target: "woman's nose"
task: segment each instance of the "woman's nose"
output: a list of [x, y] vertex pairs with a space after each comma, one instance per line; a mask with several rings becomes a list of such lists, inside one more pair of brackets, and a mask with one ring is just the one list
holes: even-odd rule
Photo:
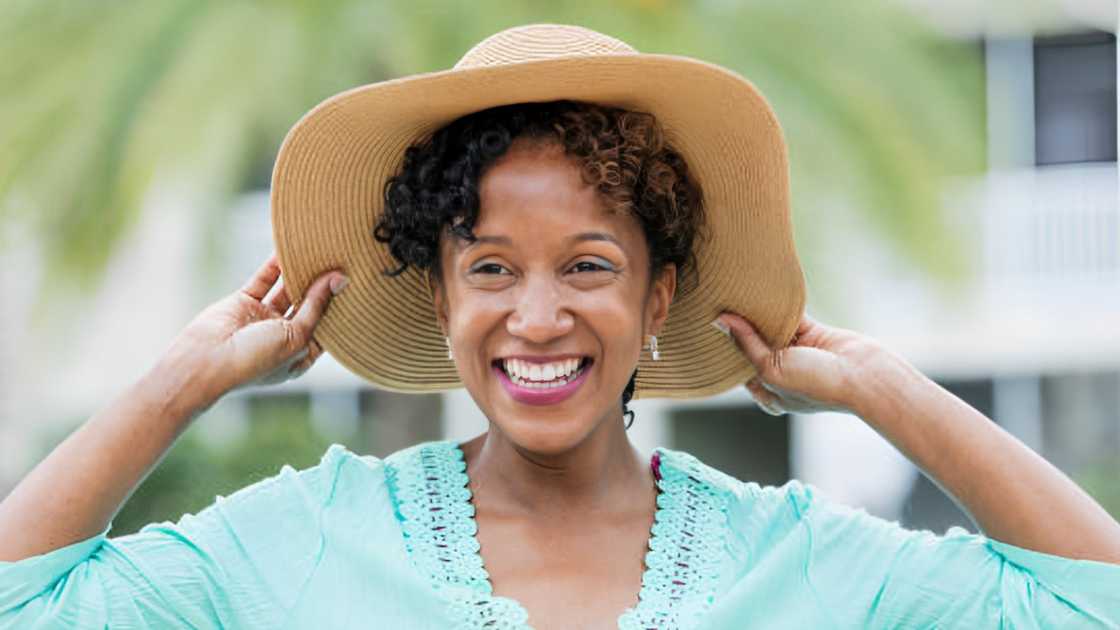
[[526, 279], [514, 309], [507, 319], [507, 329], [509, 333], [535, 343], [546, 343], [570, 332], [574, 324], [574, 318], [564, 303], [564, 292], [553, 280], [541, 279]]

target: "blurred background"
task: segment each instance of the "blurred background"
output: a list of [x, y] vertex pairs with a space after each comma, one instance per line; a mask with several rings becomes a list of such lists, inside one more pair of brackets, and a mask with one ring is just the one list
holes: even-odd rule
[[[286, 131], [306, 110], [342, 89], [408, 74], [447, 69], [478, 40], [509, 26], [532, 22], [577, 23], [621, 38], [642, 51], [683, 54], [721, 63], [755, 82], [773, 104], [789, 141], [797, 237], [815, 318], [873, 335], [1062, 468], [1120, 518], [1120, 216], [1117, 162], [1117, 10], [1114, 0], [868, 0], [532, 2], [333, 1], [213, 2], [198, 0], [99, 3], [5, 0], [0, 5], [0, 384], [0, 494], [4, 494], [62, 438], [152, 366], [179, 330], [203, 307], [238, 288], [272, 251], [268, 190], [273, 160]], [[113, 521], [113, 536], [201, 509], [220, 496], [291, 466], [313, 466], [332, 442], [378, 457], [428, 438], [468, 439], [486, 427], [465, 391], [422, 397], [378, 391], [326, 356], [297, 381], [229, 394], [191, 426]], [[739, 478], [777, 485], [793, 477], [816, 485], [829, 496], [915, 528], [977, 527], [948, 497], [860, 419], [844, 414], [772, 417], [758, 410], [743, 388], [702, 401], [637, 400], [632, 437], [642, 449], [662, 445], [686, 450]]]

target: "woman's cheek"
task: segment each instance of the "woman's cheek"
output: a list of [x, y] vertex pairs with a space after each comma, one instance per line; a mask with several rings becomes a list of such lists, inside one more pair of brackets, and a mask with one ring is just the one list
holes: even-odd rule
[[[606, 367], [612, 370], [625, 371], [640, 357], [642, 338], [640, 317], [634, 317], [638, 313], [629, 305], [613, 300], [601, 302], [596, 308], [585, 309], [583, 318], [592, 329], [602, 347]], [[623, 384], [629, 380], [630, 372], [628, 371], [624, 376], [612, 375], [612, 380], [622, 379]]]
[[462, 358], [473, 357], [484, 363], [487, 355], [487, 342], [494, 335], [500, 333], [505, 310], [504, 300], [497, 296], [468, 294], [452, 301], [449, 316], [449, 329], [455, 346], [465, 353]]

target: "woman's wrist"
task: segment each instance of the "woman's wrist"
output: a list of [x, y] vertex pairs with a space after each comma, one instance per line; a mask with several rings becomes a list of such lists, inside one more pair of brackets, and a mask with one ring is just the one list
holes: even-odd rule
[[229, 389], [222, 386], [204, 363], [192, 357], [186, 357], [172, 348], [136, 384], [137, 389], [164, 413], [174, 420], [188, 423], [215, 403]]
[[916, 389], [933, 383], [902, 357], [877, 344], [873, 344], [853, 370], [849, 380], [847, 409], [873, 426], [879, 425], [898, 414], [905, 405], [904, 400], [913, 394]]

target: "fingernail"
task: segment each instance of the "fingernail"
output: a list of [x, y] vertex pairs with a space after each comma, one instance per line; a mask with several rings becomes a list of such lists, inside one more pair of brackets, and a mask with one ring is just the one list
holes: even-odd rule
[[763, 410], [770, 415], [775, 416], [780, 416], [785, 413], [784, 409], [776, 405], [772, 405], [759, 400], [755, 400], [756, 404]]
[[713, 321], [712, 320], [711, 325], [723, 334], [730, 337], [730, 331], [728, 325], [721, 320], [717, 319]]
[[337, 295], [349, 284], [349, 278], [343, 274], [342, 276], [336, 276], [330, 280], [330, 287], [332, 294]]

